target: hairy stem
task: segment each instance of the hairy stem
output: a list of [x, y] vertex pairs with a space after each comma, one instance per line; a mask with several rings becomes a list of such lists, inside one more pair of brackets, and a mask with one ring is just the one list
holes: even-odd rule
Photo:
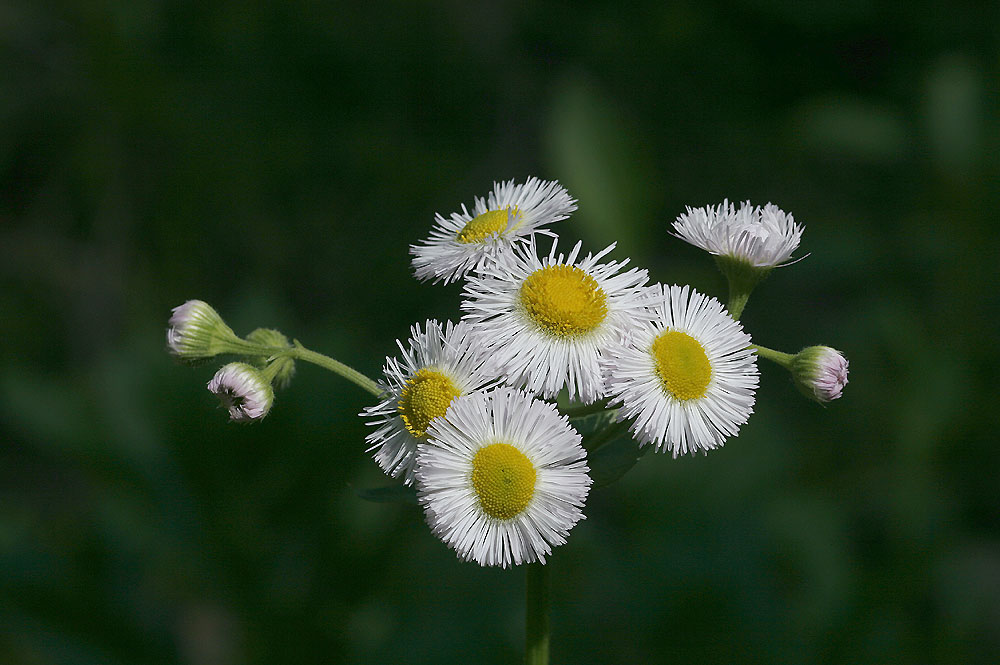
[[549, 665], [549, 656], [550, 627], [549, 623], [550, 585], [549, 564], [535, 563], [526, 565], [526, 665]]
[[288, 355], [294, 358], [315, 364], [339, 375], [375, 396], [381, 396], [383, 391], [374, 380], [352, 368], [330, 357], [306, 348], [296, 340], [293, 348], [286, 351]]

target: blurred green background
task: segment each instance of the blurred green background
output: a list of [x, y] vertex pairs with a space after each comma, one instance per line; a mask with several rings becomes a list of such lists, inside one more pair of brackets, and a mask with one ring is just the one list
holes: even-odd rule
[[486, 570], [461, 562], [429, 533], [416, 506], [364, 502], [357, 490], [387, 484], [364, 450], [366, 394], [337, 377], [305, 364], [259, 426], [233, 426], [204, 387], [218, 364], [191, 369], [173, 363], [163, 347], [169, 309], [192, 297], [211, 301], [238, 333], [273, 326], [374, 376], [414, 321], [459, 316], [460, 287], [419, 284], [410, 275], [408, 245], [428, 235], [434, 212], [448, 214], [503, 179], [558, 178], [579, 201], [579, 211], [555, 230], [595, 251], [611, 242], [658, 280], [724, 296], [724, 284], [704, 253], [670, 236], [669, 225], [684, 208], [732, 200], [773, 201], [806, 226], [799, 264], [775, 272], [755, 293], [742, 320], [757, 342], [786, 351], [821, 342], [845, 350], [853, 370], [845, 396], [825, 409], [800, 399], [782, 369], [764, 363], [755, 416], [723, 450], [692, 459], [649, 454], [621, 483], [592, 493], [585, 520], [554, 555], [553, 663], [990, 663], [1000, 658], [1000, 453], [996, 444], [997, 213], [1000, 190], [1000, 14], [995, 3], [777, 1], [594, 3], [384, 2], [91, 0], [87, 2], [6, 1], [0, 8], [0, 657], [2, 663], [518, 663], [523, 649], [523, 571]]

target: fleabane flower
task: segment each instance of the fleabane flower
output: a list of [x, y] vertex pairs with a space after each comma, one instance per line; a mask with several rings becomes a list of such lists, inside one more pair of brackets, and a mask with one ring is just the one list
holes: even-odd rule
[[418, 280], [442, 281], [446, 284], [459, 279], [524, 238], [537, 232], [550, 234], [541, 227], [567, 218], [576, 208], [576, 202], [557, 181], [543, 181], [531, 176], [525, 183], [515, 185], [513, 180], [494, 184], [493, 189], [486, 198], [476, 198], [471, 213], [463, 203], [461, 212], [452, 213], [448, 219], [437, 213], [430, 237], [420, 244], [410, 246], [415, 274]]
[[202, 300], [190, 300], [177, 307], [173, 308], [166, 333], [167, 346], [170, 352], [181, 360], [194, 361], [214, 356], [223, 353], [232, 352], [232, 345], [241, 341], [212, 306]]
[[818, 402], [823, 403], [840, 398], [843, 390], [848, 382], [848, 361], [840, 351], [826, 346], [812, 346], [804, 349], [792, 357], [789, 367], [796, 386], [808, 397]]
[[243, 423], [259, 420], [266, 416], [273, 403], [274, 395], [270, 381], [260, 370], [246, 363], [234, 362], [222, 367], [214, 376], [207, 385], [209, 391], [217, 395], [229, 413], [232, 421]]
[[553, 399], [563, 387], [567, 388], [570, 399], [590, 403], [603, 396], [603, 383], [599, 360], [602, 350], [627, 330], [649, 318], [644, 303], [644, 286], [648, 279], [646, 270], [636, 269], [620, 272], [629, 261], [601, 263], [601, 259], [614, 249], [614, 243], [598, 253], [579, 258], [581, 244], [577, 243], [567, 257], [558, 253], [555, 239], [548, 257], [539, 260], [533, 238], [467, 279], [462, 307], [466, 314], [463, 318], [472, 323], [475, 340], [488, 350], [491, 363], [510, 385], [525, 388], [534, 394]]
[[612, 347], [603, 360], [611, 406], [620, 405], [619, 420], [634, 419], [629, 428], [639, 442], [676, 455], [710, 450], [722, 446], [726, 438], [737, 434], [752, 412], [758, 380], [756, 357], [750, 348], [750, 338], [716, 299], [707, 297], [687, 287], [654, 285], [651, 290], [654, 295], [649, 305], [655, 317], [653, 321], [636, 327], [623, 343]]
[[726, 199], [721, 205], [696, 208], [687, 207], [687, 212], [678, 216], [672, 227], [678, 237], [719, 257], [726, 257], [759, 268], [771, 268], [780, 266], [788, 261], [799, 244], [803, 229], [801, 225], [795, 223], [792, 215], [769, 203], [762, 208], [752, 206], [749, 201], [743, 202], [738, 209]]
[[436, 320], [428, 320], [422, 330], [419, 324], [412, 327], [407, 346], [396, 340], [402, 354], [399, 358], [387, 358], [384, 370], [384, 381], [379, 382], [386, 396], [376, 405], [365, 408], [361, 415], [376, 429], [366, 437], [369, 452], [381, 468], [392, 477], [402, 476], [405, 484], [412, 485], [416, 446], [427, 438], [427, 428], [433, 419], [443, 415], [454, 398], [488, 386], [497, 380], [483, 370], [484, 359], [470, 340], [468, 324], [447, 322], [444, 327]]
[[553, 405], [536, 399], [521, 391], [503, 387], [487, 393], [474, 393], [454, 399], [445, 417], [430, 422], [427, 441], [418, 447], [416, 472], [418, 497], [432, 531], [463, 559], [485, 566], [507, 566], [546, 560], [553, 547], [564, 543], [571, 528], [584, 517], [582, 509], [592, 483], [580, 435]]

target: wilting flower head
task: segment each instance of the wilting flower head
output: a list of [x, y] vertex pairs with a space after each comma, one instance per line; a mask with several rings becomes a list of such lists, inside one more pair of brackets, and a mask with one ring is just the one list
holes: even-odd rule
[[516, 185], [513, 180], [494, 184], [493, 190], [486, 199], [476, 198], [471, 213], [463, 203], [461, 212], [452, 213], [449, 219], [437, 214], [429, 239], [410, 247], [415, 275], [420, 280], [444, 281], [446, 284], [459, 279], [471, 271], [479, 268], [518, 241], [537, 233], [551, 234], [542, 227], [566, 218], [576, 207], [576, 201], [555, 181], [542, 181], [531, 176], [525, 183]]
[[173, 309], [166, 334], [167, 344], [171, 353], [181, 359], [190, 361], [211, 357], [230, 350], [229, 345], [233, 340], [238, 340], [234, 332], [225, 323], [219, 314], [206, 302], [199, 300], [190, 300]]
[[793, 357], [789, 368], [796, 386], [808, 397], [820, 403], [828, 402], [841, 397], [844, 388], [848, 382], [848, 361], [840, 351], [826, 346], [812, 346], [804, 349]]
[[463, 559], [485, 566], [506, 566], [545, 560], [553, 547], [564, 543], [571, 528], [584, 517], [582, 508], [592, 484], [580, 435], [552, 404], [537, 400], [523, 392], [504, 387], [487, 393], [477, 392], [454, 399], [445, 416], [430, 422], [427, 441], [418, 446], [416, 473], [418, 497], [432, 531]]
[[246, 363], [234, 362], [224, 366], [216, 373], [207, 386], [209, 391], [219, 396], [223, 406], [229, 411], [230, 417], [234, 422], [250, 422], [261, 419], [266, 416], [272, 406], [274, 397], [271, 385], [258, 369]]
[[795, 223], [792, 215], [784, 212], [770, 202], [762, 208], [751, 206], [749, 201], [743, 202], [738, 210], [726, 199], [722, 204], [692, 209], [687, 206], [687, 212], [678, 216], [673, 227], [678, 237], [719, 257], [727, 257], [760, 268], [770, 268], [780, 266], [789, 260], [799, 244], [803, 228]]

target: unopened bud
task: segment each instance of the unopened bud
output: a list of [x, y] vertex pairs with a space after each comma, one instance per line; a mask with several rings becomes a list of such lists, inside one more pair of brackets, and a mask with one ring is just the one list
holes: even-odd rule
[[246, 363], [234, 362], [224, 366], [219, 370], [208, 384], [208, 389], [219, 397], [223, 405], [229, 412], [231, 419], [235, 422], [250, 422], [262, 419], [270, 410], [274, 397], [271, 385], [258, 369]]
[[841, 397], [843, 389], [848, 382], [848, 361], [840, 351], [826, 346], [812, 346], [804, 349], [794, 356], [789, 367], [796, 385], [806, 396], [821, 403], [828, 402]]

